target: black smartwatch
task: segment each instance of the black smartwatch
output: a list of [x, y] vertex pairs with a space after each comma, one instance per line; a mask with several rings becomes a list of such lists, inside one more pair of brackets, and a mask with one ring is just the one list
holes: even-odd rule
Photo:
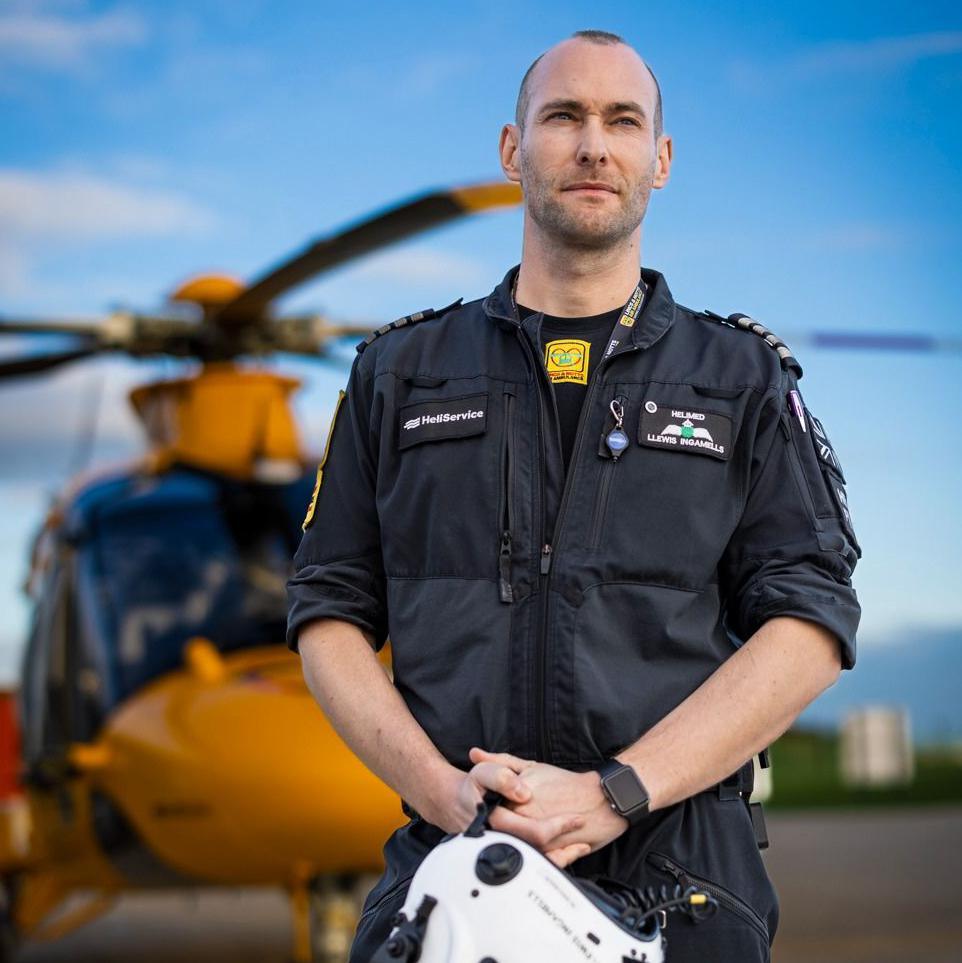
[[594, 768], [600, 773], [602, 789], [613, 810], [628, 820], [630, 825], [635, 825], [649, 814], [649, 795], [635, 770], [630, 766], [622, 763], [615, 759], [611, 759]]

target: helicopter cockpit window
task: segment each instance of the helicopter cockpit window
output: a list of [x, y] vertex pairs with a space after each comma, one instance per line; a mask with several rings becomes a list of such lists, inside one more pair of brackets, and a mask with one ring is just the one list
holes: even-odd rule
[[116, 674], [119, 699], [153, 678], [182, 664], [184, 644], [193, 636], [205, 636], [222, 650], [283, 642], [286, 619], [286, 585], [298, 532], [296, 524], [284, 504], [284, 494], [265, 486], [248, 486], [196, 477], [176, 479], [169, 476], [147, 495], [104, 507], [97, 515], [87, 550], [102, 602], [103, 628]]

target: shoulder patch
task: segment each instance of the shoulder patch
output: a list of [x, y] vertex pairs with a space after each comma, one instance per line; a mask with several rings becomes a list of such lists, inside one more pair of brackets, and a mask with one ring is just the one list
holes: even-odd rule
[[793, 355], [790, 348], [776, 335], [759, 322], [746, 315], [738, 313], [731, 314], [726, 318], [705, 308], [701, 316], [706, 317], [717, 323], [748, 331], [762, 338], [777, 354], [783, 368], [792, 370], [797, 378], [801, 378], [803, 373], [801, 365]]
[[302, 524], [302, 530], [306, 532], [313, 523], [324, 471], [328, 458], [336, 420], [341, 409], [341, 405], [346, 395], [345, 390], [340, 390], [338, 396], [329, 426], [323, 454], [317, 468], [315, 484], [305, 518]]
[[464, 298], [460, 298], [441, 309], [428, 308], [397, 319], [374, 330], [360, 343], [355, 347], [358, 353], [362, 353], [371, 342], [391, 330], [421, 321], [439, 317], [460, 306]]

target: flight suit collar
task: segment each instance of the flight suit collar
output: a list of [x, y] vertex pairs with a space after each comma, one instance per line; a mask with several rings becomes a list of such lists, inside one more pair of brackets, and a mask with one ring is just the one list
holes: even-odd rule
[[[647, 284], [647, 295], [640, 317], [632, 329], [632, 342], [636, 348], [648, 348], [662, 337], [674, 322], [675, 303], [662, 273], [649, 268], [640, 267], [640, 276]], [[482, 302], [482, 309], [491, 319], [504, 326], [520, 327], [521, 323], [511, 297], [512, 286], [520, 266], [516, 265], [509, 269], [500, 283]]]

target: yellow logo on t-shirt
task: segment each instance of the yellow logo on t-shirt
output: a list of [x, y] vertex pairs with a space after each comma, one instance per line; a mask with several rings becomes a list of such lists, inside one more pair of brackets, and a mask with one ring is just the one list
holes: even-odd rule
[[590, 342], [574, 339], [561, 339], [548, 342], [545, 347], [545, 364], [547, 372], [552, 382], [570, 382], [587, 384], [588, 366]]

